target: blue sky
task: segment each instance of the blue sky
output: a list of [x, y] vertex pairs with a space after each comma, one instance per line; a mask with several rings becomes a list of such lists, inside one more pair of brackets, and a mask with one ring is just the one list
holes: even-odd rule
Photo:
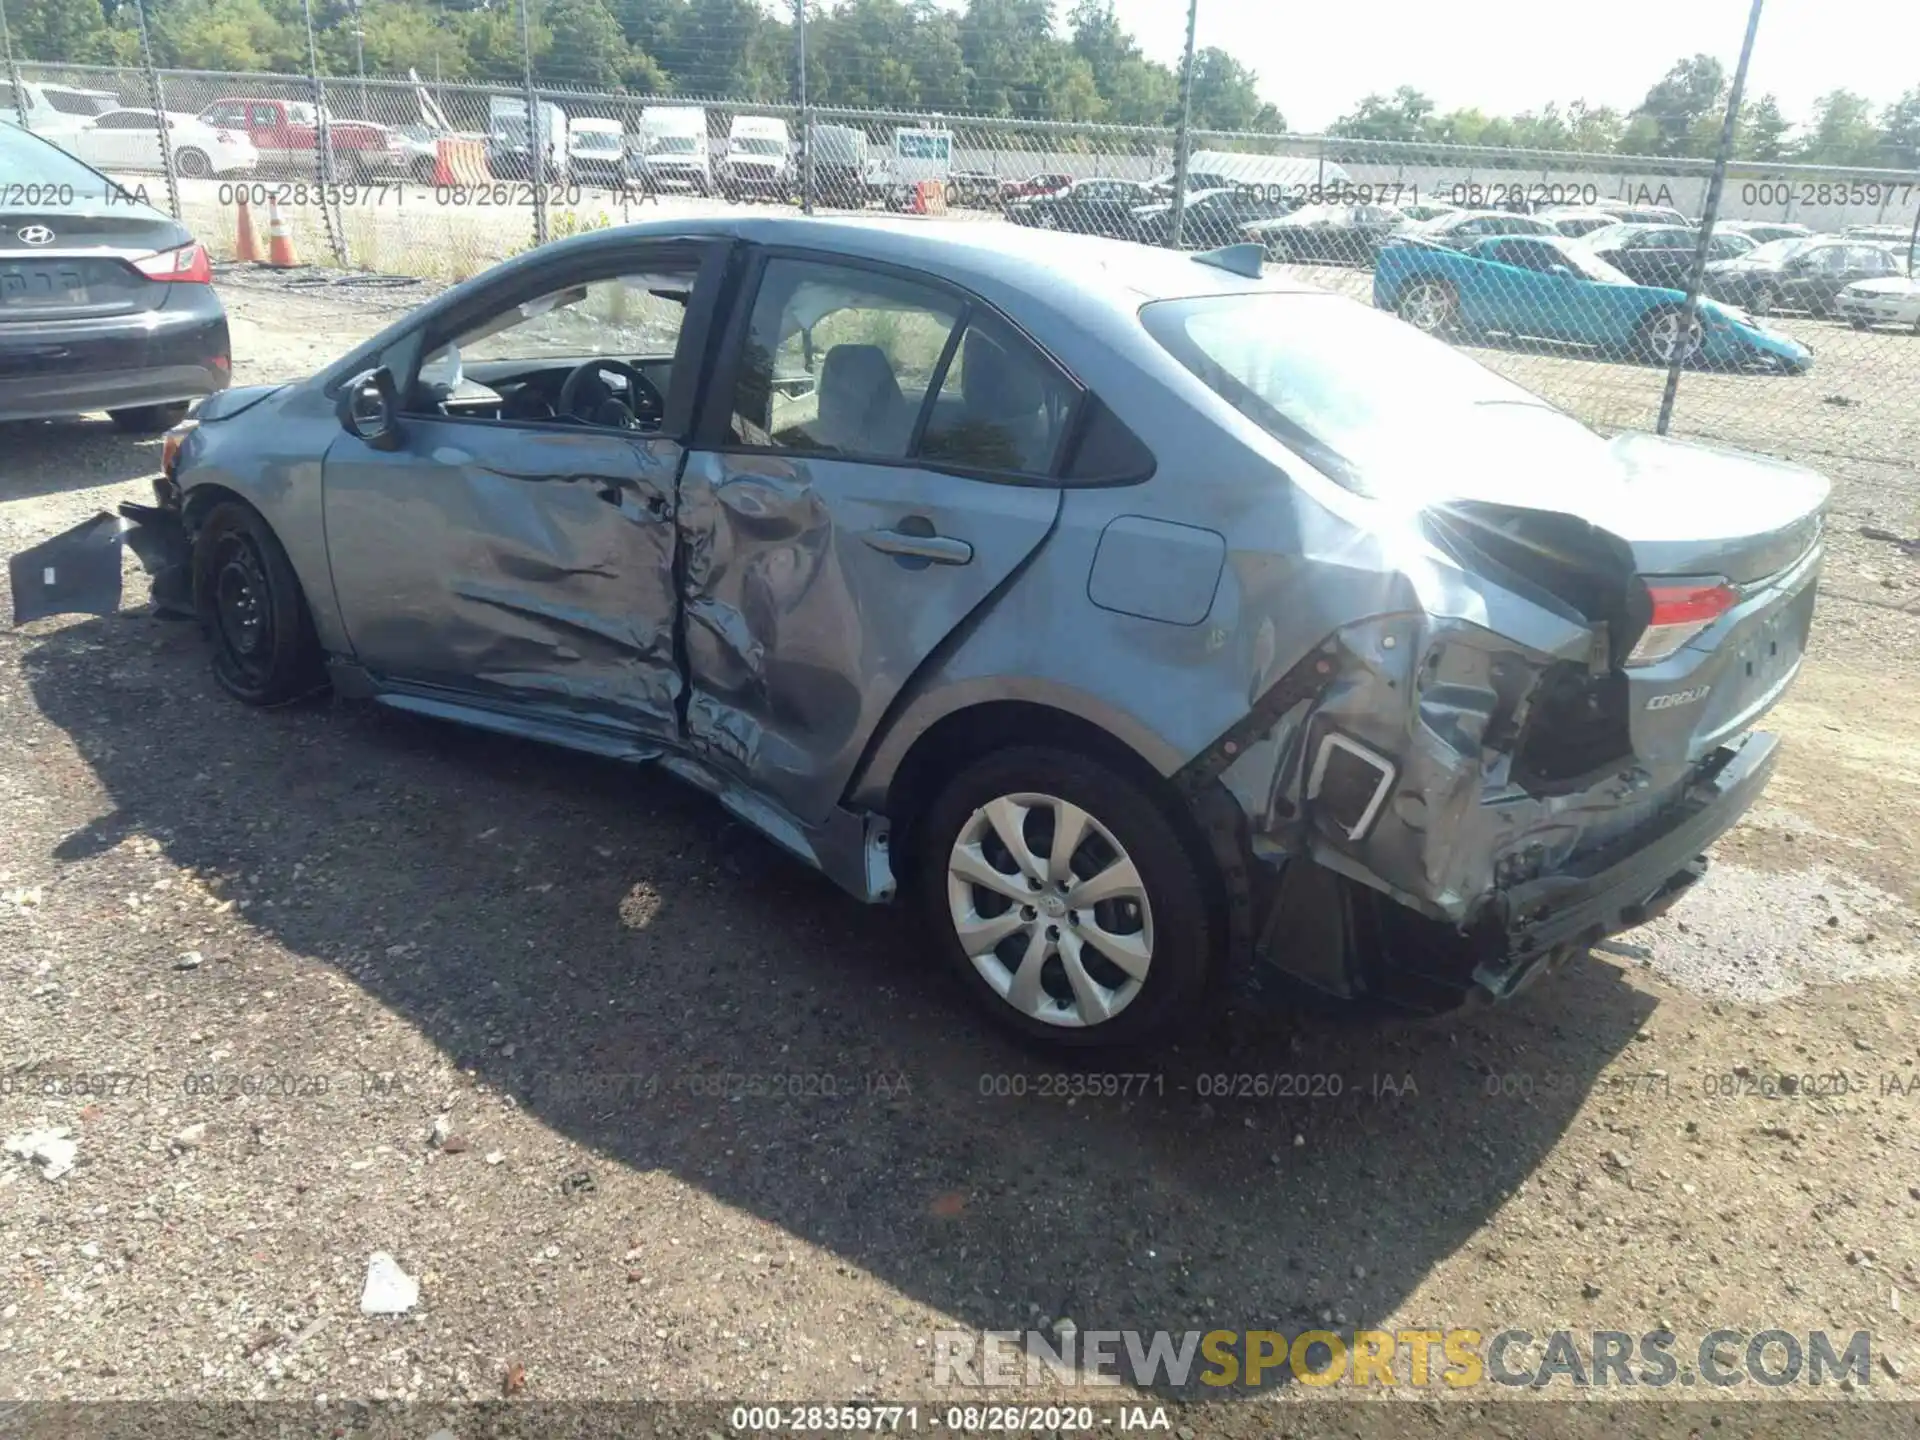
[[[1473, 105], [1491, 114], [1536, 109], [1551, 99], [1630, 108], [1677, 58], [1700, 52], [1718, 55], [1731, 73], [1746, 22], [1749, 0], [1611, 0], [1570, 5], [1541, 0], [1341, 0], [1200, 0], [1199, 45], [1220, 45], [1259, 73], [1263, 96], [1278, 105], [1294, 130], [1321, 130], [1367, 92], [1410, 84], [1432, 96], [1442, 110]], [[1750, 94], [1776, 93], [1790, 119], [1804, 121], [1818, 95], [1843, 85], [1885, 104], [1920, 82], [1920, 5], [1910, 0], [1767, 0], [1749, 79]], [[1115, 0], [1116, 14], [1153, 58], [1177, 63], [1184, 40], [1187, 0]], [[1072, 0], [1056, 0], [1063, 21]]]

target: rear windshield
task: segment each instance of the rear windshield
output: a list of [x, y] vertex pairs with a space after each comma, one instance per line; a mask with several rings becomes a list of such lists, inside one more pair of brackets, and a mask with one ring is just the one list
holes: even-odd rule
[[1337, 482], [1363, 495], [1428, 501], [1459, 493], [1454, 457], [1474, 457], [1492, 446], [1502, 455], [1516, 447], [1536, 461], [1543, 486], [1553, 483], [1555, 456], [1573, 462], [1603, 443], [1593, 432], [1532, 394], [1388, 313], [1330, 294], [1268, 293], [1153, 302], [1142, 308], [1142, 321], [1157, 341], [1230, 405]]
[[[15, 205], [64, 205], [71, 199], [105, 199], [111, 194], [116, 200], [124, 194], [118, 186], [48, 142], [0, 119], [0, 176], [6, 183], [0, 186], [0, 202]], [[52, 187], [53, 194], [34, 196], [35, 188]]]

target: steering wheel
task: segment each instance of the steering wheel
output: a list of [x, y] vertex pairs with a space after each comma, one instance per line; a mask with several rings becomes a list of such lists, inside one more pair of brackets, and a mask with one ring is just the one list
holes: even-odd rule
[[[596, 358], [583, 363], [572, 370], [563, 383], [555, 408], [557, 415], [590, 424], [630, 429], [658, 427], [664, 421], [664, 398], [656, 385], [631, 364], [614, 358]], [[620, 375], [627, 380], [627, 402], [622, 402], [598, 377], [604, 372]], [[592, 409], [583, 415], [580, 408], [583, 397], [592, 399]], [[596, 398], [588, 389], [590, 384], [598, 393]]]

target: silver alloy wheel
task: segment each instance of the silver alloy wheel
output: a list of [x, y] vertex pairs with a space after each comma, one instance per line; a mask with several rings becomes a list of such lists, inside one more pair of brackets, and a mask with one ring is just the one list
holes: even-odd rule
[[1702, 326], [1697, 317], [1690, 319], [1681, 311], [1666, 311], [1657, 317], [1648, 330], [1649, 346], [1655, 358], [1662, 363], [1670, 364], [1677, 358], [1684, 360], [1691, 359], [1700, 346], [1702, 337]]
[[1444, 327], [1451, 318], [1454, 307], [1453, 296], [1446, 287], [1436, 282], [1425, 281], [1414, 284], [1401, 298], [1398, 309], [1400, 316], [1421, 330], [1431, 333]]
[[1027, 1017], [1060, 1027], [1083, 1027], [1111, 1020], [1137, 998], [1150, 970], [1153, 948], [1152, 913], [1144, 882], [1130, 856], [1106, 827], [1082, 808], [1048, 794], [1020, 793], [1000, 797], [975, 810], [960, 830], [949, 855], [948, 896], [955, 933], [975, 969], [1002, 998]]

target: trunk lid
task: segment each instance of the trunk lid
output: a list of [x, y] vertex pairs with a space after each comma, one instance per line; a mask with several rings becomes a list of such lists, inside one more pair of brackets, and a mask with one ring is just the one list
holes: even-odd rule
[[[1799, 668], [1812, 618], [1829, 486], [1821, 475], [1784, 462], [1645, 435], [1624, 435], [1603, 444], [1543, 450], [1519, 446], [1524, 463], [1487, 468], [1449, 500], [1429, 507], [1430, 528], [1461, 555], [1469, 553], [1527, 581], [1595, 624], [1596, 648], [1588, 663], [1552, 677], [1521, 746], [1536, 785], [1572, 788], [1629, 754], [1655, 774], [1672, 774], [1752, 725], [1784, 691]], [[1689, 588], [1713, 592], [1708, 621], [1668, 652], [1635, 664], [1628, 659], [1654, 617], [1655, 596]]]
[[68, 206], [9, 207], [0, 211], [0, 325], [109, 317], [158, 307], [165, 300], [165, 287], [136, 272], [130, 260], [187, 243], [191, 236], [179, 224], [130, 201], [80, 201]]

